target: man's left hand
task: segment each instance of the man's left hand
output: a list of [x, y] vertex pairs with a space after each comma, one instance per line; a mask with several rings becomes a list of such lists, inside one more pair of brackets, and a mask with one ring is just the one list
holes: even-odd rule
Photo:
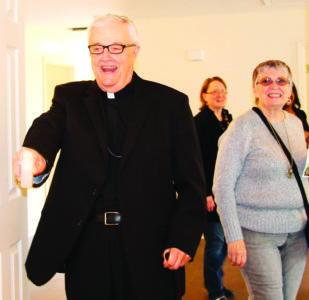
[[[167, 268], [171, 270], [176, 270], [180, 267], [182, 267], [191, 260], [191, 257], [182, 251], [176, 248], [169, 248], [164, 251], [163, 256], [164, 260], [163, 264], [165, 268]], [[168, 260], [167, 258], [168, 256]]]

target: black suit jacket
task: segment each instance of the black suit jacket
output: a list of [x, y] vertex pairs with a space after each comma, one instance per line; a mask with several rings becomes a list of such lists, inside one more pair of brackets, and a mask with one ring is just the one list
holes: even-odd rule
[[[205, 185], [200, 151], [193, 118], [186, 95], [168, 87], [141, 79], [137, 76], [129, 122], [118, 177], [118, 191], [121, 210], [124, 241], [133, 283], [140, 294], [140, 299], [168, 299], [173, 285], [172, 281], [175, 272], [164, 269], [162, 254], [166, 248], [175, 247], [194, 257], [205, 223], [204, 211]], [[29, 279], [39, 286], [46, 283], [62, 266], [79, 236], [106, 179], [107, 149], [107, 142], [106, 122], [98, 87], [95, 81], [83, 81], [65, 84], [56, 87], [51, 109], [34, 121], [25, 138], [24, 146], [37, 150], [48, 162], [52, 168], [57, 152], [61, 151], [50, 190], [43, 209], [41, 218], [26, 261], [26, 268]]]

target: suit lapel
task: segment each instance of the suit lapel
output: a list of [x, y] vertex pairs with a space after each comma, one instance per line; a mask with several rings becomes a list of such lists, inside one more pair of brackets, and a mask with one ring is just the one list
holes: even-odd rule
[[[121, 159], [119, 171], [122, 169], [130, 155], [141, 131], [149, 110], [151, 102], [150, 91], [144, 80], [137, 76], [134, 92], [131, 111], [130, 118], [123, 148], [123, 158]], [[107, 141], [106, 120], [102, 100], [99, 93], [99, 89], [94, 81], [90, 87], [87, 95], [84, 99], [84, 102], [96, 132], [104, 159], [104, 163], [107, 164]]]
[[119, 171], [120, 172], [130, 155], [135, 144], [142, 129], [150, 108], [151, 100], [149, 96], [149, 90], [146, 85], [144, 80], [137, 76], [135, 85], [131, 111], [130, 118], [124, 144], [123, 151], [123, 157], [121, 160]]
[[103, 155], [105, 164], [108, 162], [106, 161], [107, 155], [106, 148], [107, 150], [107, 138], [106, 121], [103, 104], [101, 98], [99, 89], [94, 81], [89, 88], [87, 96], [83, 100], [85, 104], [87, 110], [89, 114], [97, 135], [102, 153]]

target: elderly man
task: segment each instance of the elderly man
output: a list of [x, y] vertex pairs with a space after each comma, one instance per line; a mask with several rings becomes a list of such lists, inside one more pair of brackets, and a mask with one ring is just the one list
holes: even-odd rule
[[26, 263], [29, 280], [38, 285], [44, 284], [60, 271], [65, 272], [66, 296], [71, 300], [129, 300], [163, 300], [180, 299], [184, 291], [184, 265], [193, 258], [205, 225], [203, 201], [205, 197], [205, 185], [201, 160], [194, 123], [187, 96], [175, 90], [160, 84], [143, 80], [132, 70], [140, 48], [133, 23], [125, 17], [108, 15], [95, 20], [89, 28], [89, 47], [95, 80], [69, 83], [56, 87], [51, 109], [34, 121], [26, 136], [23, 146], [14, 157], [14, 170], [17, 181], [21, 180], [22, 155], [26, 150], [34, 153], [34, 185], [41, 185], [49, 174], [54, 163], [57, 152], [61, 150], [53, 179], [36, 233], [31, 246]]

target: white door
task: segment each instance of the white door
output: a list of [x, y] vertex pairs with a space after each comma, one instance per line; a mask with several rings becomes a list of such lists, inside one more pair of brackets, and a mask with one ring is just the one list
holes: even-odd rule
[[0, 150], [0, 300], [29, 300], [29, 286], [24, 267], [24, 263], [27, 253], [27, 203], [26, 192], [19, 189], [14, 179], [12, 171], [12, 157], [20, 146], [25, 133], [25, 81], [24, 74], [25, 70], [24, 53], [24, 35], [23, 0], [7, 0], [5, 1], [0, 1], [0, 143], [1, 141]]

